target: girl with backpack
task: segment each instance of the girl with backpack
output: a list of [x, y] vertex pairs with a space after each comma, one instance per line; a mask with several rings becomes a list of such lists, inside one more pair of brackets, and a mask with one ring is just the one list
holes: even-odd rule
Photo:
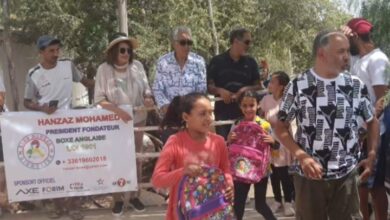
[[166, 215], [166, 220], [175, 220], [179, 219], [179, 214], [177, 210], [178, 204], [179, 183], [184, 176], [196, 177], [202, 174], [202, 166], [206, 165], [219, 168], [223, 172], [228, 185], [224, 193], [225, 198], [230, 201], [233, 197], [233, 186], [227, 149], [224, 139], [220, 136], [209, 131], [211, 125], [213, 121], [212, 118], [213, 110], [210, 101], [206, 95], [198, 93], [190, 93], [180, 98], [180, 103], [181, 109], [180, 114], [165, 116], [171, 119], [171, 124], [181, 128], [180, 131], [170, 137], [164, 147], [157, 162], [152, 178], [152, 183], [155, 188], [169, 188], [170, 197]]
[[[270, 176], [275, 202], [271, 206], [272, 211], [275, 213], [282, 210], [285, 216], [294, 216], [295, 212], [292, 204], [294, 188], [292, 177], [288, 172], [288, 168], [292, 163], [293, 159], [291, 154], [283, 145], [277, 150], [272, 150], [271, 165], [272, 171], [271, 178]], [[260, 108], [266, 120], [272, 123], [271, 124], [277, 121], [277, 114], [279, 110], [279, 105], [285, 88], [290, 80], [288, 74], [282, 71], [278, 71], [271, 74], [271, 78], [268, 87], [269, 94], [262, 99], [260, 103]], [[282, 200], [281, 188], [282, 187], [284, 198], [284, 204]]]
[[[276, 218], [266, 202], [266, 193], [268, 180], [269, 166], [269, 161], [270, 145], [274, 144], [274, 140], [270, 134], [270, 124], [256, 114], [259, 107], [259, 98], [255, 91], [247, 91], [240, 96], [239, 101], [240, 108], [244, 116], [233, 125], [228, 137], [231, 164], [235, 164], [232, 167], [234, 179], [234, 208], [237, 220], [243, 219], [245, 204], [251, 184], [254, 183], [255, 199], [255, 209], [267, 220], [276, 220]], [[239, 132], [238, 126], [249, 123], [248, 126], [255, 126], [264, 131], [260, 134], [254, 134], [260, 137], [255, 139], [257, 145], [251, 146], [256, 150], [260, 150], [263, 152], [258, 152], [261, 159], [251, 159], [251, 155], [245, 155], [249, 150], [244, 145], [233, 145], [236, 143], [242, 142], [246, 138], [250, 138], [254, 136], [253, 133], [245, 137], [239, 137], [246, 135], [245, 128], [243, 128], [244, 132]], [[243, 173], [250, 173], [250, 169], [254, 169], [255, 166], [261, 166], [262, 168], [257, 168], [256, 173], [261, 173], [256, 180], [252, 179], [245, 179], [245, 176], [238, 178], [239, 175]], [[241, 156], [239, 150], [240, 146], [242, 147], [242, 158]]]

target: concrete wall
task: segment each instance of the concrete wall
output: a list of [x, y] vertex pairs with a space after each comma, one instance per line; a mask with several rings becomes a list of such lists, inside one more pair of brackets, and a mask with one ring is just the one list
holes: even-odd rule
[[[15, 81], [16, 85], [19, 95], [18, 99], [19, 103], [19, 110], [24, 110], [23, 101], [25, 82], [26, 77], [28, 70], [37, 64], [39, 59], [37, 50], [34, 46], [21, 44], [13, 41], [11, 45], [12, 49], [12, 58], [14, 65]], [[1, 41], [0, 54], [0, 63], [3, 70], [3, 76], [4, 82], [6, 89], [6, 104], [9, 110], [15, 110], [11, 108], [14, 104], [11, 93], [11, 84], [8, 73], [8, 68], [6, 56], [5, 51], [4, 45]]]

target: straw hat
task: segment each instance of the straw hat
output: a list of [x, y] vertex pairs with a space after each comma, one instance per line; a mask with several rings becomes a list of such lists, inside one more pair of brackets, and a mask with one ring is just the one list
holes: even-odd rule
[[107, 53], [112, 47], [121, 42], [128, 42], [131, 46], [133, 50], [137, 48], [138, 47], [138, 43], [136, 39], [127, 37], [126, 34], [122, 33], [117, 33], [119, 34], [114, 35], [114, 37], [108, 45], [105, 51]]

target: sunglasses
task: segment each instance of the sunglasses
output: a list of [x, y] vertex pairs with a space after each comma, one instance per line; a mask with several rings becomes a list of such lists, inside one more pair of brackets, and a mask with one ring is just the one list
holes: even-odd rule
[[127, 52], [129, 55], [132, 54], [132, 49], [130, 48], [120, 48], [119, 51], [121, 54], [125, 54]]
[[187, 46], [185, 45], [192, 46], [193, 45], [193, 41], [191, 40], [178, 40], [177, 42], [182, 46]]

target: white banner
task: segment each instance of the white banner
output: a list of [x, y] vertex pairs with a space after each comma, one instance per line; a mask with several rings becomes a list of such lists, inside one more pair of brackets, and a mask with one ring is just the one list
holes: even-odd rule
[[[4, 113], [1, 120], [2, 137], [9, 201], [12, 202], [53, 198], [100, 194], [138, 190], [136, 170], [136, 162], [134, 143], [133, 122], [125, 123], [114, 113], [100, 109], [86, 109], [84, 110], [58, 110], [50, 116], [40, 112], [12, 112]], [[132, 114], [131, 107], [125, 107], [126, 111]]]

